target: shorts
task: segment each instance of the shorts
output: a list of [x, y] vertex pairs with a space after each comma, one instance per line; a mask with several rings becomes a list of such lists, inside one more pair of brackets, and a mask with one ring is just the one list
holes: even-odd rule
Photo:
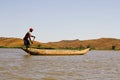
[[28, 49], [30, 45], [30, 41], [28, 39], [24, 39], [24, 44]]

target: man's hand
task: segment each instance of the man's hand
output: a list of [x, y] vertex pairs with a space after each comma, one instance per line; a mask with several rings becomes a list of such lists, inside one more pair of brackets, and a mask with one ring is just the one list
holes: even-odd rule
[[30, 42], [33, 44], [33, 41]]
[[35, 39], [35, 36], [32, 37]]

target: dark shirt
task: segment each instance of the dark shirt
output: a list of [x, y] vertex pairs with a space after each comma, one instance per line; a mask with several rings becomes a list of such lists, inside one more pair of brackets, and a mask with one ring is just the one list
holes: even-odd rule
[[31, 36], [30, 32], [27, 32], [24, 38], [25, 39], [29, 39]]

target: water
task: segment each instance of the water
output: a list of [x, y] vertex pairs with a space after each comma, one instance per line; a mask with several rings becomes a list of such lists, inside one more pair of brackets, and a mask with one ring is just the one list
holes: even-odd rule
[[91, 51], [87, 54], [78, 56], [40, 56], [26, 56], [27, 54], [23, 51], [19, 49], [0, 49], [0, 80], [120, 80], [120, 51]]

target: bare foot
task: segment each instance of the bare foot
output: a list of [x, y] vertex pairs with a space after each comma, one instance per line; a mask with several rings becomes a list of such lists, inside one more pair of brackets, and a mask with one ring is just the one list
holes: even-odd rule
[[29, 53], [27, 53], [27, 56], [31, 56], [31, 54]]

